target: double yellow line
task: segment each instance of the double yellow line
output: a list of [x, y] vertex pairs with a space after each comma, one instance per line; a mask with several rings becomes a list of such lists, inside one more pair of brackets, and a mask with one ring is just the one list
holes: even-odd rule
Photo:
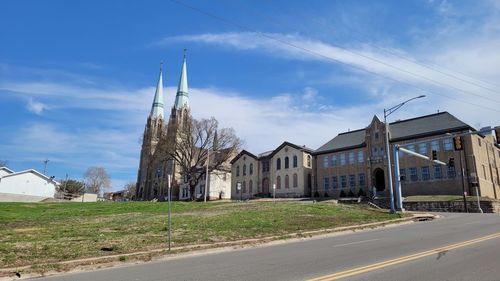
[[375, 270], [394, 265], [414, 260], [428, 256], [445, 252], [455, 249], [463, 247], [481, 242], [500, 237], [500, 232], [494, 234], [450, 245], [426, 251], [381, 262], [365, 266], [355, 268], [340, 272], [311, 279], [308, 281], [319, 281], [336, 280], [364, 273]]

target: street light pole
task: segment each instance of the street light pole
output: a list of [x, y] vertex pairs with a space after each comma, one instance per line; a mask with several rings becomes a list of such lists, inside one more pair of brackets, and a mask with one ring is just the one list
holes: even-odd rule
[[425, 97], [425, 95], [419, 95], [421, 96], [414, 97], [388, 109], [384, 109], [384, 120], [385, 128], [386, 150], [387, 166], [389, 183], [390, 199], [390, 209], [391, 213], [395, 212], [394, 204], [393, 183], [392, 174], [390, 146], [390, 140], [389, 125], [387, 121], [388, 116], [396, 111], [400, 108], [405, 104], [412, 100]]
[[208, 147], [207, 150], [207, 160], [206, 169], [205, 182], [204, 199], [205, 204], [207, 200], [207, 192], [209, 171], [209, 157], [210, 151]]

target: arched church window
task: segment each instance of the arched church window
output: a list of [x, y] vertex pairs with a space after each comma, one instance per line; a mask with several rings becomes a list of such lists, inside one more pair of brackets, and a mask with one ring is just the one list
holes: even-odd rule
[[288, 169], [289, 167], [289, 158], [287, 155], [285, 158], [285, 169]]
[[243, 176], [247, 175], [246, 174], [246, 165], [243, 165]]
[[276, 162], [276, 169], [279, 170], [281, 169], [281, 160], [279, 157]]
[[252, 175], [253, 173], [253, 164], [252, 162], [249, 166], [249, 174]]
[[240, 174], [240, 166], [237, 166], [236, 169], [236, 176], [239, 176]]
[[295, 169], [298, 165], [298, 159], [296, 155], [294, 155], [293, 158], [293, 166]]

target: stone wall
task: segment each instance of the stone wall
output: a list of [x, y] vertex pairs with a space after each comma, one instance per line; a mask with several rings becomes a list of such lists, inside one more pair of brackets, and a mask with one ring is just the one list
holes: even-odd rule
[[[463, 201], [424, 201], [420, 202], [404, 202], [403, 205], [405, 210], [412, 211], [419, 211], [442, 212], [464, 212], [464, 206]], [[500, 213], [500, 202], [496, 201], [480, 201], [480, 206], [484, 213]], [[479, 212], [476, 201], [468, 201], [468, 212]]]

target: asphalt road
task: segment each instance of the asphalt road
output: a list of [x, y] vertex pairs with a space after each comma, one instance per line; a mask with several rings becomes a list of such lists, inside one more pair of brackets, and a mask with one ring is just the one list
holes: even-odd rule
[[66, 280], [70, 281], [89, 280], [95, 281], [102, 280], [117, 281], [140, 280], [305, 280], [324, 277], [328, 280], [339, 277], [344, 280], [500, 280], [500, 214], [441, 214], [445, 217], [432, 221], [415, 223], [324, 238], [311, 239], [275, 245], [170, 259], [135, 265], [43, 278], [36, 280]]

